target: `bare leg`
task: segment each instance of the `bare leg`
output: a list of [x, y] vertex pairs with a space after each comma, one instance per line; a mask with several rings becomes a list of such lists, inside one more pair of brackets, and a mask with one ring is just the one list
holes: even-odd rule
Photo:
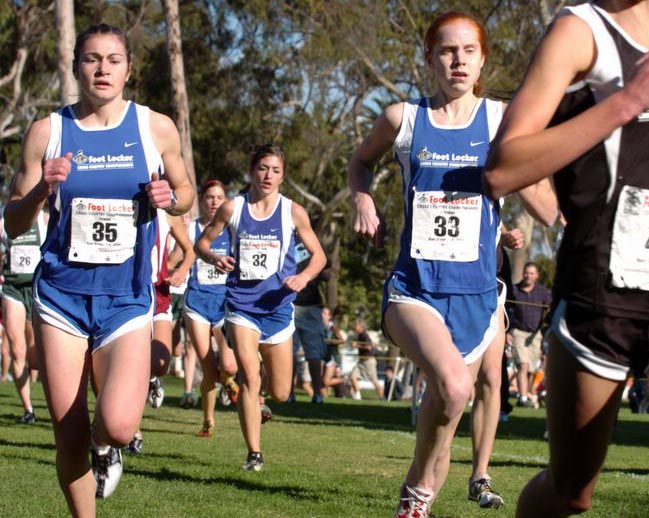
[[198, 357], [203, 373], [203, 378], [201, 382], [200, 388], [202, 399], [203, 419], [205, 424], [209, 423], [213, 425], [215, 421], [214, 415], [217, 393], [216, 389], [217, 373], [216, 356], [212, 346], [210, 325], [204, 322], [200, 322], [187, 317], [186, 320], [186, 328]]
[[391, 303], [386, 310], [384, 322], [387, 330], [392, 339], [425, 374], [428, 381], [421, 405], [417, 423], [417, 438], [413, 461], [406, 478], [406, 484], [437, 494], [443, 485], [447, 475], [450, 462], [450, 447], [455, 431], [471, 393], [477, 366], [466, 366], [462, 357], [453, 343], [447, 328], [426, 309], [414, 305]]
[[27, 324], [25, 307], [20, 303], [14, 301], [10, 301], [3, 297], [2, 300], [2, 307], [9, 344], [9, 349], [12, 360], [12, 373], [17, 391], [22, 403], [24, 411], [33, 411], [30, 395], [30, 376], [27, 361], [27, 345], [25, 333], [26, 324]]
[[87, 400], [87, 389], [90, 365], [87, 340], [70, 335], [43, 322], [36, 314], [34, 322], [41, 362], [40, 371], [51, 417], [56, 445], [56, 465], [58, 480], [66, 499], [71, 514], [78, 517], [95, 516], [95, 481], [89, 463], [89, 452], [91, 440]]
[[237, 325], [226, 323], [228, 336], [232, 343], [241, 377], [240, 391], [237, 406], [241, 430], [249, 452], [260, 452], [261, 416], [259, 397], [261, 389], [261, 366], [259, 356], [259, 333], [252, 329]]
[[471, 413], [471, 430], [473, 450], [473, 466], [471, 480], [477, 480], [486, 474], [496, 435], [500, 410], [500, 394], [502, 363], [505, 339], [503, 308], [499, 305], [498, 309], [500, 326], [496, 335], [481, 359], [476, 386], [476, 394]]
[[172, 343], [172, 333], [173, 325], [171, 321], [165, 320], [154, 320], [153, 327], [153, 338], [151, 346], [151, 376], [163, 377], [167, 372], [170, 364]]
[[187, 332], [185, 347], [185, 353], [184, 366], [185, 376], [184, 380], [185, 392], [190, 392], [193, 388], [193, 383], [196, 366], [196, 354], [188, 329], [187, 321], [190, 319], [185, 318], [185, 328]]
[[613, 425], [617, 414], [623, 383], [601, 378], [583, 369], [570, 353], [552, 337], [547, 361], [548, 385], [547, 407], [550, 450], [550, 466], [531, 480], [523, 490], [519, 498], [516, 517], [524, 518], [564, 517], [590, 509], [592, 505], [592, 495], [604, 462]]

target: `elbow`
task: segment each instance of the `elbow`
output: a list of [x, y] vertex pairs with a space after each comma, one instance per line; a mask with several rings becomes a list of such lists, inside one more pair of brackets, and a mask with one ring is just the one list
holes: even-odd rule
[[496, 200], [503, 197], [509, 193], [503, 181], [503, 175], [496, 170], [492, 169], [491, 170], [485, 171], [483, 175], [483, 185], [485, 193], [489, 198]]

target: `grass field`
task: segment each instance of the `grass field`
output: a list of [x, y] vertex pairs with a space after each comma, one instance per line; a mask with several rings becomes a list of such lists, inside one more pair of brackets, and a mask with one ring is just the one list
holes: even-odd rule
[[[272, 404], [274, 419], [262, 428], [262, 443], [267, 469], [255, 474], [239, 470], [246, 454], [235, 410], [218, 408], [216, 433], [210, 440], [194, 436], [201, 424], [200, 409], [184, 410], [177, 406], [182, 390], [179, 379], [166, 378], [166, 399], [160, 410], [146, 409], [143, 421], [144, 451], [140, 456], [124, 456], [125, 469], [119, 488], [111, 498], [97, 503], [99, 517], [322, 517], [393, 517], [401, 482], [410, 462], [415, 439], [407, 403], [385, 403], [372, 399], [358, 401], [329, 399], [323, 407], [310, 404], [303, 395], [296, 405]], [[0, 517], [59, 517], [68, 514], [55, 474], [53, 437], [41, 385], [33, 387], [33, 399], [38, 420], [36, 425], [15, 425], [14, 420], [22, 411], [12, 384], [0, 383]], [[509, 422], [500, 425], [490, 470], [496, 488], [503, 496], [507, 505], [499, 510], [481, 510], [466, 498], [467, 482], [471, 467], [471, 452], [466, 415], [452, 449], [452, 463], [447, 483], [434, 506], [432, 516], [440, 518], [496, 516], [513, 517], [516, 498], [526, 481], [547, 462], [547, 445], [542, 439], [545, 412], [516, 408]], [[590, 518], [649, 517], [649, 415], [633, 415], [625, 408], [622, 412], [595, 499], [595, 509], [584, 516]]]

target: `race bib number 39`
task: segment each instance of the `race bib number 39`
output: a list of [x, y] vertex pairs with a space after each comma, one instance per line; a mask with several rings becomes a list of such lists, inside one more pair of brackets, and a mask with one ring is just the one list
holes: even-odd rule
[[13, 274], [33, 274], [40, 259], [40, 247], [33, 245], [12, 245], [10, 251], [10, 272]]
[[609, 267], [612, 277], [612, 284], [616, 287], [645, 290], [649, 292], [649, 190], [630, 186], [624, 186], [621, 191], [614, 223]]
[[242, 280], [265, 280], [278, 271], [280, 252], [280, 241], [276, 239], [241, 239], [239, 242], [239, 261], [240, 275]]
[[[197, 273], [197, 279], [200, 285], [223, 285], [226, 283], [227, 275], [218, 271], [215, 266], [202, 260], [199, 257], [196, 261]], [[211, 251], [218, 255], [226, 255], [228, 251], [224, 249], [212, 249]]]
[[479, 247], [480, 225], [482, 209], [482, 196], [476, 193], [433, 191], [422, 191], [414, 193], [412, 216], [412, 237], [410, 254], [413, 259], [438, 260], [464, 262], [474, 261], [478, 259]]
[[120, 264], [133, 256], [137, 235], [137, 220], [138, 204], [134, 200], [73, 198], [71, 211], [71, 239], [68, 257], [69, 261], [99, 264]]

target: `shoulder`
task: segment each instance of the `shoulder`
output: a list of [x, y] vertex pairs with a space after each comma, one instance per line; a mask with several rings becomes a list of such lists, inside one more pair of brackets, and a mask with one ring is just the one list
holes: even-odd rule
[[179, 135], [175, 123], [168, 116], [150, 109], [150, 127], [152, 135], [157, 144], [159, 142], [167, 144], [179, 142]]

